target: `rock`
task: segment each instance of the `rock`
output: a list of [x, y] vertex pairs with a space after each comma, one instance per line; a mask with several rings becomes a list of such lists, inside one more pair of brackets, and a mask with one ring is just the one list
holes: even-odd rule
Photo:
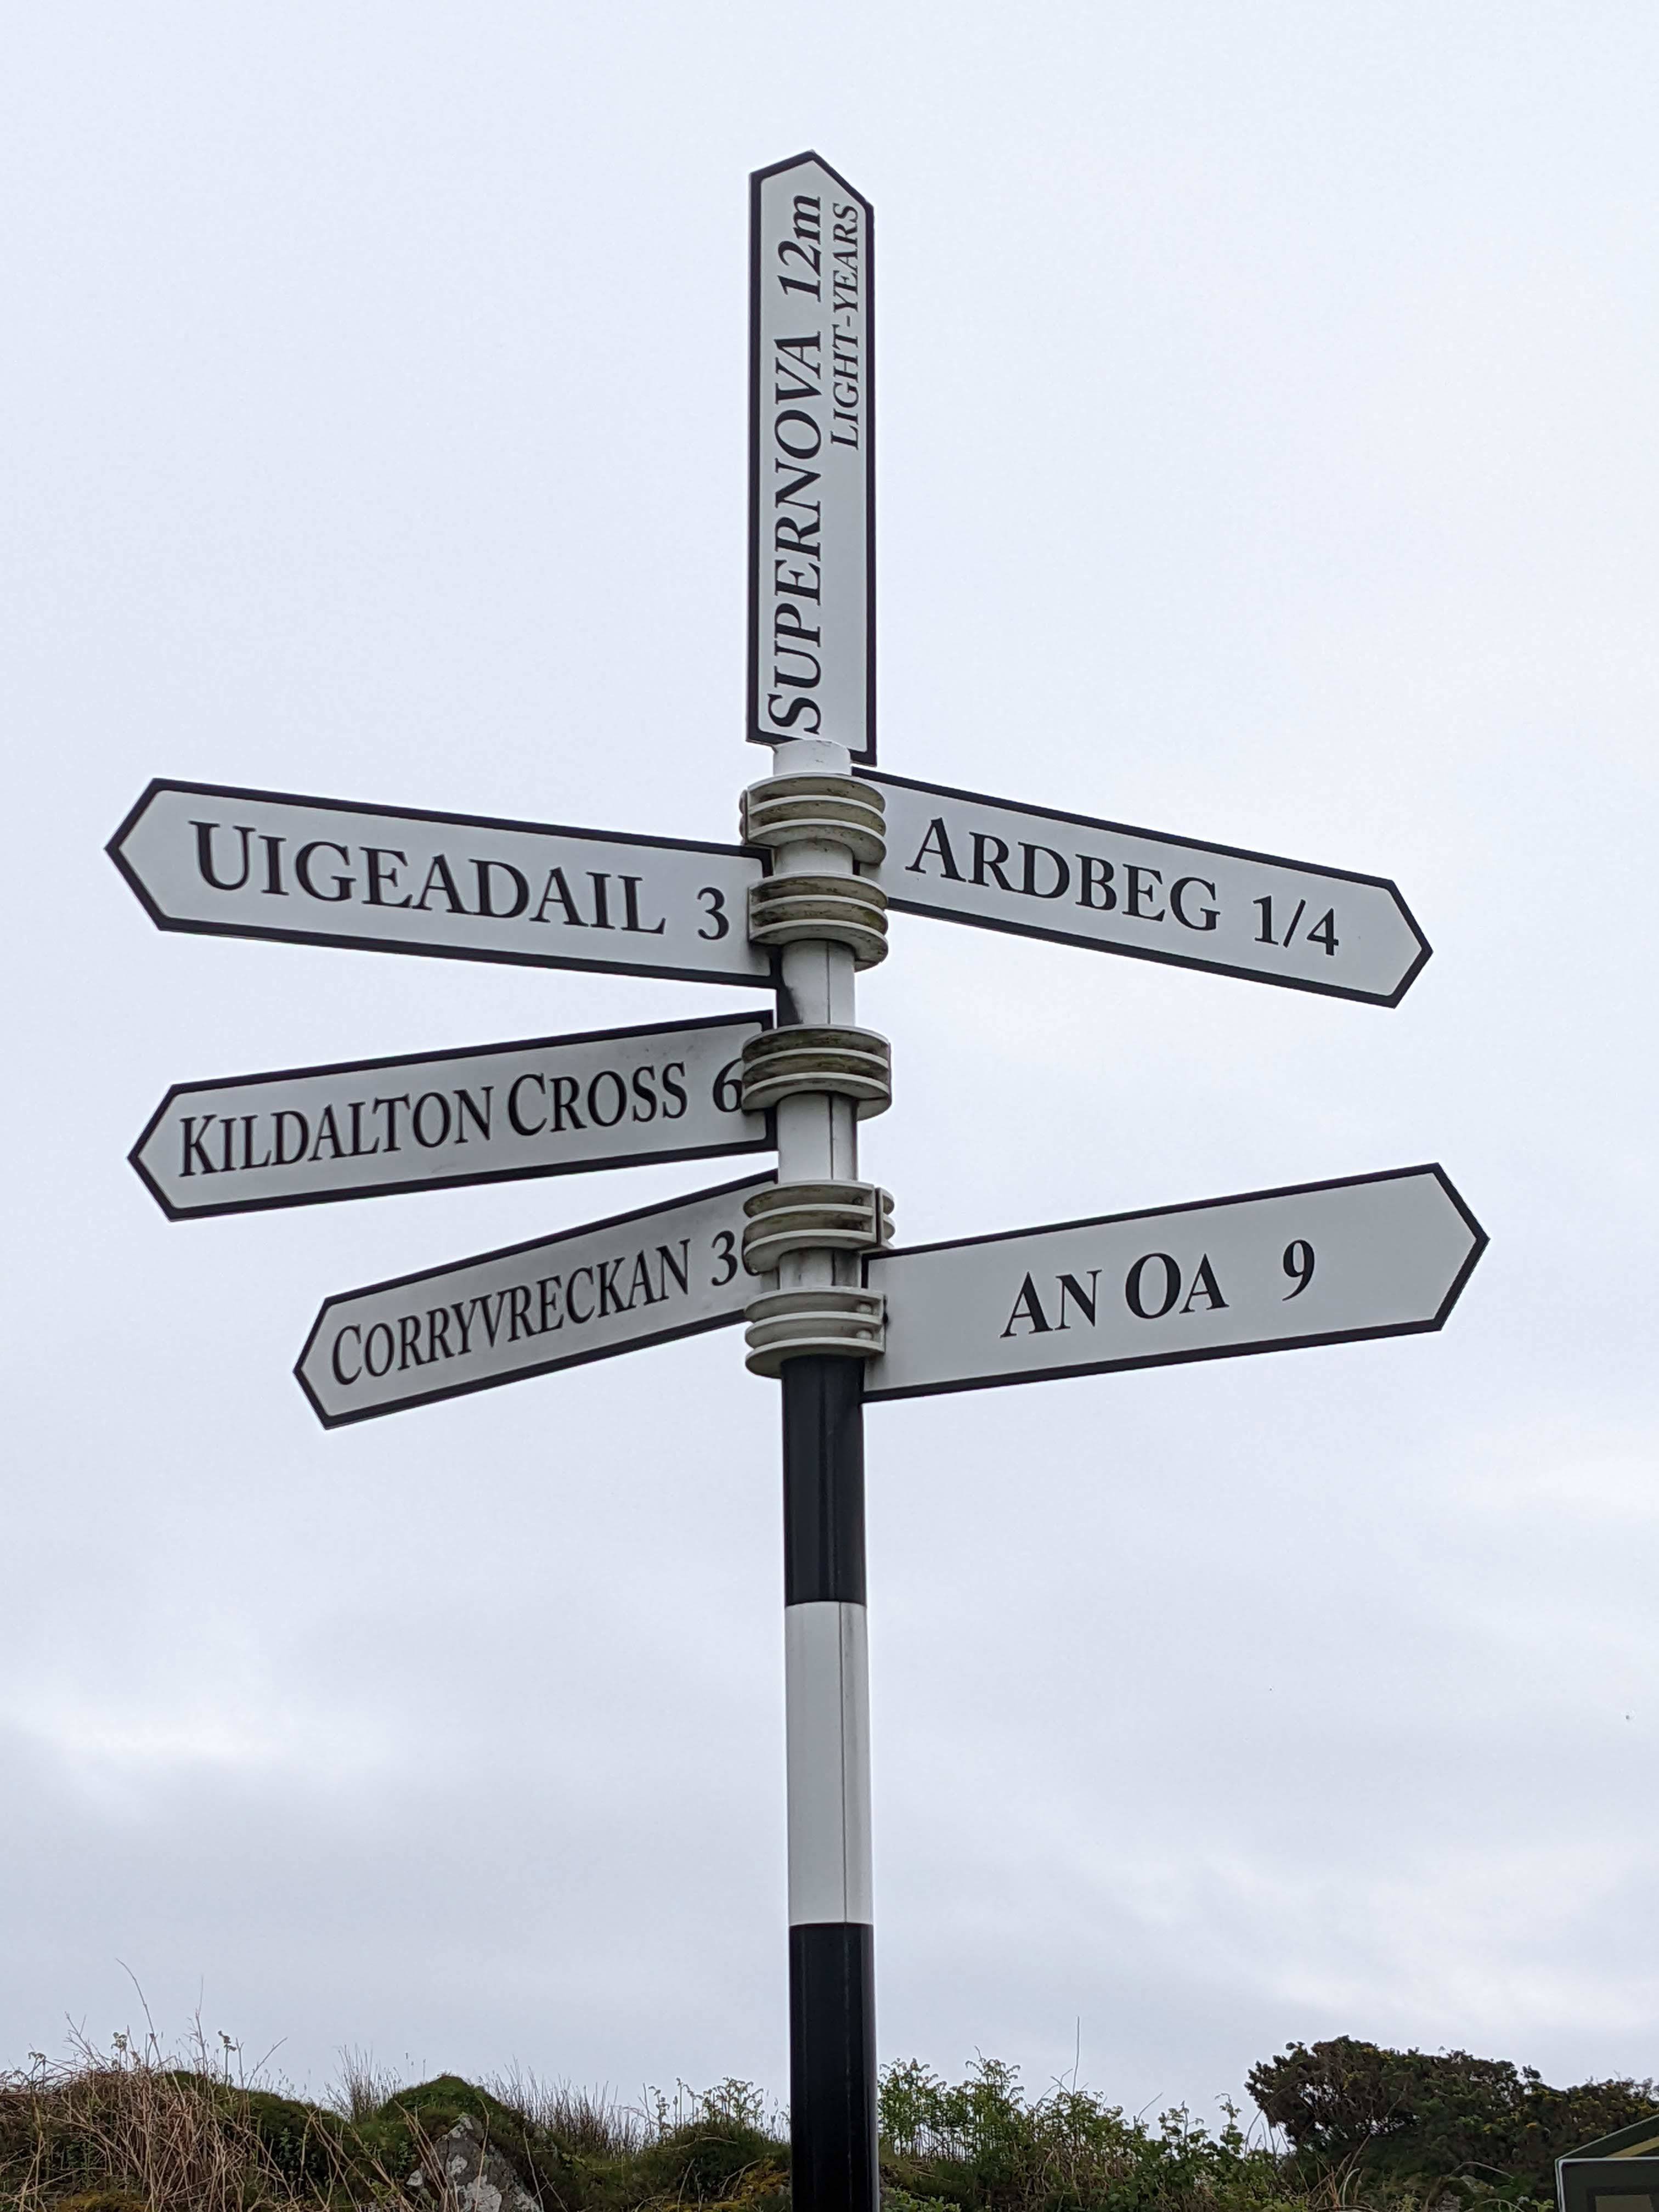
[[447, 2212], [541, 2212], [536, 2200], [524, 2187], [507, 2161], [489, 2148], [476, 2120], [463, 2116], [450, 2130], [429, 2147], [424, 2166], [410, 2177], [406, 2186], [430, 2203], [441, 2197]]

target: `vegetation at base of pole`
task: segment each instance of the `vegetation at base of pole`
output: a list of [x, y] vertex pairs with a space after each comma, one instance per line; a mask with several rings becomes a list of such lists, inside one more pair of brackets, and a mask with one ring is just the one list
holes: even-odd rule
[[[242, 2075], [240, 2047], [228, 2036], [212, 2051], [199, 2030], [181, 2054], [124, 2034], [105, 2051], [80, 2042], [62, 2065], [32, 2053], [27, 2068], [0, 2077], [0, 2209], [11, 2212], [465, 2212], [500, 2201], [501, 2212], [787, 2211], [787, 2118], [744, 2081], [647, 2095], [639, 2105], [518, 2074], [475, 2085], [452, 2075], [404, 2086], [353, 2053], [325, 2101], [315, 2102]], [[1069, 2081], [1032, 2095], [1010, 2065], [981, 2058], [954, 2084], [912, 2061], [888, 2065], [880, 2085], [884, 2212], [1455, 2212], [1552, 2203], [1553, 2158], [1659, 2108], [1653, 2083], [1623, 2079], [1554, 2090], [1533, 2069], [1454, 2052], [1398, 2051], [1344, 2038], [1290, 2047], [1250, 2070], [1249, 2087], [1261, 2117], [1247, 2128], [1230, 2102], [1214, 2129], [1178, 2107], [1149, 2121]]]

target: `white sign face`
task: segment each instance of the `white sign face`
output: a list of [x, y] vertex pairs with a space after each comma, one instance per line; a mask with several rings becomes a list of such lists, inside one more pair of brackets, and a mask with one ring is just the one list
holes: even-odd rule
[[152, 783], [110, 843], [109, 853], [160, 927], [401, 952], [770, 986], [770, 961], [747, 939], [746, 890], [764, 874], [761, 857], [739, 847], [667, 841], [162, 781]]
[[297, 1377], [324, 1425], [331, 1427], [488, 1388], [736, 1322], [768, 1280], [746, 1274], [740, 1258], [744, 1198], [774, 1180], [769, 1174], [330, 1298], [321, 1308], [295, 1369]]
[[886, 1352], [866, 1368], [866, 1399], [894, 1398], [1433, 1330], [1442, 1327], [1487, 1239], [1440, 1168], [1426, 1167], [893, 1252], [867, 1261], [866, 1284], [887, 1297]]
[[893, 908], [1381, 1005], [1395, 1006], [1430, 956], [1430, 948], [1393, 883], [913, 781], [872, 773], [886, 800], [887, 856], [877, 876]]
[[768, 1149], [772, 1140], [766, 1115], [740, 1110], [740, 1068], [744, 1043], [772, 1026], [769, 1014], [726, 1016], [669, 1027], [644, 1027], [183, 1085], [168, 1092], [131, 1155], [132, 1164], [172, 1219]]
[[873, 412], [872, 373], [872, 210], [869, 202], [814, 155], [806, 154], [751, 176], [750, 629], [747, 735], [761, 744], [818, 736], [848, 745], [856, 760], [875, 760]]

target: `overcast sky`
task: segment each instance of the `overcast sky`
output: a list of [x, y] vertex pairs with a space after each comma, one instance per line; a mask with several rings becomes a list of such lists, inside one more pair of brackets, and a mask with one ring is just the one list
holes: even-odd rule
[[350, 2044], [410, 2074], [520, 2064], [591, 2082], [786, 2079], [781, 1591], [776, 1399], [727, 1332], [325, 1434], [289, 1371], [322, 1297], [743, 1173], [720, 1161], [169, 1225], [124, 1157], [171, 1081], [748, 1008], [744, 992], [158, 933], [101, 849], [152, 775], [715, 839], [766, 756], [742, 744], [746, 172], [813, 145], [878, 209], [882, 764], [896, 772], [1395, 878], [1436, 951], [1395, 1012], [900, 917], [860, 1007], [894, 1041], [897, 1100], [864, 1147], [911, 1242], [1441, 1160], [1492, 1241], [1443, 1334], [872, 1407], [868, 1425], [879, 2039], [883, 2055], [1071, 2069], [1127, 2103], [1212, 2099], [1286, 2039], [1346, 2033], [1528, 2060], [1554, 2081], [1658, 2069], [1659, 1435], [1653, 1092], [1659, 19], [1639, 4], [58, 4], [10, 10], [3, 80], [9, 982], [6, 1465], [0, 1499], [0, 2064], [135, 2019], [225, 2031], [318, 2088]]

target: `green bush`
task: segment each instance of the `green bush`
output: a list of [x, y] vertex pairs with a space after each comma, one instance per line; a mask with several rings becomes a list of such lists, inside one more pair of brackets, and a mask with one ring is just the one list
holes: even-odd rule
[[1062, 2084], [1035, 2101], [1024, 2094], [1016, 2069], [995, 2060], [981, 2060], [954, 2086], [912, 2061], [889, 2066], [882, 2077], [880, 2112], [885, 2166], [898, 2197], [960, 2207], [962, 2212], [1165, 2212], [1165, 2208], [1230, 2207], [1230, 2212], [1252, 2212], [1277, 2202], [1283, 2191], [1278, 2162], [1265, 2148], [1248, 2145], [1230, 2107], [1222, 2130], [1214, 2136], [1182, 2108], [1164, 2112], [1152, 2129], [1085, 2089]]
[[670, 2120], [665, 2102], [659, 2099], [655, 2137], [639, 2154], [638, 2171], [649, 2192], [679, 2203], [713, 2204], [736, 2197], [746, 2179], [760, 2182], [763, 2194], [781, 2181], [788, 2160], [787, 2145], [767, 2126], [763, 2097], [752, 2085], [730, 2078], [695, 2099], [690, 2117]]
[[1347, 2037], [1304, 2045], [1298, 2042], [1250, 2070], [1248, 2088], [1263, 2114], [1314, 2166], [1346, 2166], [1422, 2179], [1476, 2178], [1536, 2198], [1553, 2197], [1555, 2159], [1654, 2111], [1659, 2094], [1651, 2081], [1610, 2080], [1558, 2090], [1544, 2083], [1536, 2070], [1460, 2051], [1394, 2051]]
[[[1549, 2197], [1553, 2157], [1654, 2111], [1652, 2084], [1620, 2080], [1555, 2090], [1531, 2069], [1454, 2052], [1394, 2051], [1351, 2038], [1291, 2046], [1251, 2070], [1249, 2086], [1277, 2136], [1247, 2138], [1231, 2105], [1213, 2130], [1176, 2107], [1150, 2123], [1072, 2083], [1030, 2097], [1012, 2066], [981, 2059], [953, 2083], [912, 2061], [888, 2066], [879, 2083], [884, 2212], [1482, 2212]], [[438, 2198], [408, 2184], [438, 2142], [467, 2117], [546, 2212], [788, 2212], [787, 2126], [752, 2086], [734, 2080], [639, 2110], [528, 2076], [477, 2086], [451, 2074], [396, 2091], [360, 2069], [330, 2108], [233, 2081], [211, 2067], [171, 2065], [123, 2043], [107, 2057], [88, 2051], [70, 2066], [0, 2078], [0, 2212], [414, 2212]]]

